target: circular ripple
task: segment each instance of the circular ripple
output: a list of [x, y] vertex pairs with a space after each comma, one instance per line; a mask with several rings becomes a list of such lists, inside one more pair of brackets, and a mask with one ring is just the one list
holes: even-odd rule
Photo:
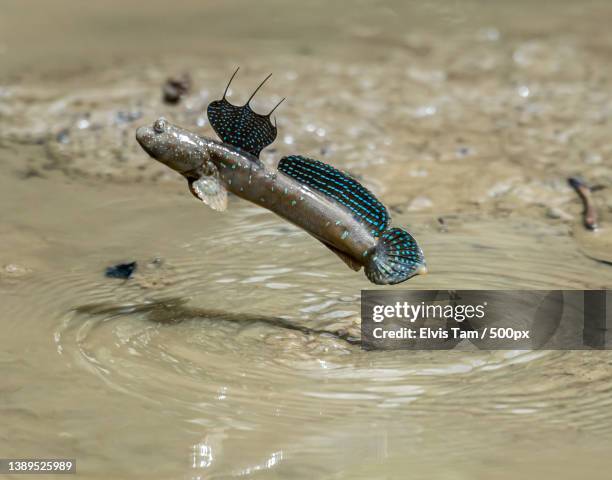
[[[580, 429], [603, 435], [609, 435], [612, 376], [607, 357], [597, 352], [367, 352], [335, 335], [342, 332], [347, 338], [358, 335], [359, 289], [370, 286], [360, 273], [353, 273], [307, 235], [254, 208], [236, 208], [210, 222], [202, 211], [206, 234], [177, 235], [191, 240], [177, 243], [173, 238], [159, 239], [155, 247], [164, 254], [159, 262], [151, 262], [152, 256], [140, 259], [137, 274], [127, 282], [102, 277], [103, 263], [117, 253], [116, 245], [102, 249], [67, 271], [40, 276], [17, 291], [23, 301], [11, 302], [5, 318], [21, 319], [23, 335], [40, 332], [28, 341], [31, 349], [43, 348], [52, 338], [54, 381], [67, 383], [67, 393], [80, 386], [78, 397], [109, 391], [125, 406], [125, 414], [115, 410], [114, 429], [138, 408], [164, 414], [152, 435], [164, 435], [164, 429], [178, 430], [181, 436], [200, 437], [193, 447], [194, 458], [205, 470], [243, 474], [290, 463], [296, 454], [303, 460], [350, 458], [356, 450], [378, 449], [384, 440], [363, 431], [383, 432], [397, 450], [415, 448], [422, 459], [434, 459], [448, 451], [480, 453], [500, 448], [517, 433], [535, 440], [554, 430]], [[432, 274], [395, 288], [448, 288], [448, 284], [521, 288], [544, 286], [568, 287], [588, 281], [573, 253], [565, 239], [553, 251], [566, 251], [567, 264], [554, 263], [540, 234], [529, 225], [490, 223], [486, 225], [465, 223], [439, 233], [425, 223], [416, 229], [426, 248]], [[116, 225], [124, 250], [143, 243], [137, 228]], [[22, 353], [8, 349], [5, 360], [13, 371], [38, 371], [35, 363], [16, 364]], [[495, 426], [495, 435], [468, 434], [475, 419]], [[239, 461], [235, 452], [247, 452]], [[38, 326], [33, 319], [47, 319]], [[485, 238], [475, 232], [489, 232]]]

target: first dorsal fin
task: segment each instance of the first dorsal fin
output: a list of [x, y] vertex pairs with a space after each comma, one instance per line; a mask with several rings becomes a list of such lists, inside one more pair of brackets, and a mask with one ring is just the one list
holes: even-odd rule
[[301, 156], [294, 155], [281, 158], [278, 166], [278, 170], [300, 182], [324, 194], [348, 209], [355, 218], [371, 228], [371, 233], [378, 238], [388, 226], [391, 219], [385, 206], [368, 190], [353, 178], [329, 165], [319, 161]]
[[223, 142], [239, 148], [250, 153], [258, 158], [261, 150], [273, 142], [277, 134], [277, 128], [270, 120], [271, 113], [276, 109], [276, 107], [266, 115], [258, 114], [251, 109], [250, 102], [254, 95], [270, 76], [266, 77], [253, 93], [245, 105], [241, 106], [231, 105], [226, 98], [227, 90], [237, 72], [238, 68], [232, 76], [226, 88], [222, 99], [211, 102], [208, 107], [207, 113], [210, 124]]

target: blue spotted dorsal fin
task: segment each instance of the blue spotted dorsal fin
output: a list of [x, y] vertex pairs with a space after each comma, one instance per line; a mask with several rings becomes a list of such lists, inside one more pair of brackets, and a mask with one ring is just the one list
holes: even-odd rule
[[258, 158], [261, 151], [275, 140], [277, 133], [277, 128], [270, 120], [270, 116], [282, 101], [270, 112], [266, 115], [258, 114], [251, 109], [250, 102], [254, 95], [270, 76], [265, 79], [257, 88], [245, 105], [239, 106], [230, 104], [225, 97], [232, 80], [237, 73], [238, 68], [232, 76], [226, 88], [222, 99], [211, 102], [207, 109], [207, 115], [211, 125], [223, 142], [241, 149], [253, 155]]
[[368, 190], [350, 176], [325, 163], [305, 157], [293, 155], [282, 158], [278, 165], [278, 170], [299, 182], [322, 193], [348, 209], [356, 219], [370, 227], [373, 235], [377, 237], [387, 228], [390, 222], [390, 216], [385, 206]]

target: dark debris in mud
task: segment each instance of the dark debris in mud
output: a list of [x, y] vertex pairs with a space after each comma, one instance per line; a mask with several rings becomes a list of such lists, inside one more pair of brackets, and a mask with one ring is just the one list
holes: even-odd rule
[[105, 273], [106, 278], [130, 279], [137, 268], [137, 261], [127, 263], [122, 263], [112, 266], [106, 268]]
[[182, 97], [189, 93], [192, 83], [189, 73], [185, 73], [180, 76], [168, 78], [162, 88], [162, 93], [163, 99], [166, 104], [178, 104]]

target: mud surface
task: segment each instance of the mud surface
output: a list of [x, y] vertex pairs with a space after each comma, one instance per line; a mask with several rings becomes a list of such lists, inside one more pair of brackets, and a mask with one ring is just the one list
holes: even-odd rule
[[[0, 193], [2, 213], [0, 264], [0, 322], [3, 326], [0, 457], [75, 457], [84, 478], [407, 478], [547, 478], [609, 478], [612, 429], [612, 358], [605, 352], [369, 352], [322, 331], [358, 336], [360, 290], [372, 286], [304, 233], [263, 210], [231, 197], [228, 213], [213, 213], [190, 196], [182, 179], [147, 157], [134, 140], [134, 129], [161, 116], [206, 135], [214, 135], [204, 113], [208, 102], [219, 97], [233, 69], [242, 66], [228, 97], [235, 103], [244, 101], [267, 72], [275, 74], [252, 104], [263, 113], [288, 96], [277, 112], [279, 138], [261, 157], [272, 166], [285, 154], [303, 154], [329, 162], [356, 175], [390, 207], [394, 224], [408, 227], [425, 251], [431, 274], [393, 288], [610, 288], [612, 284], [612, 136], [612, 33], [608, 25], [612, 7], [607, 2], [376, 2], [256, 2], [181, 3], [108, 1], [76, 8], [76, 1], [37, 2], [7, 0], [0, 20]], [[582, 228], [581, 202], [567, 183], [568, 176], [581, 176], [593, 186], [601, 227], [596, 233]], [[162, 85], [187, 71], [192, 89], [174, 106], [162, 102]], [[104, 278], [106, 266], [136, 259], [140, 269], [127, 281]]]

